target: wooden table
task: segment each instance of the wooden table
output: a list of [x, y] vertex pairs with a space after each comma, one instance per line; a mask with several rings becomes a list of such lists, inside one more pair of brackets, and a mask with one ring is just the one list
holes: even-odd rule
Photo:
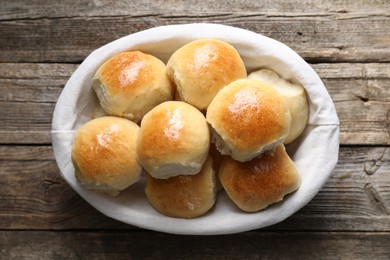
[[[390, 1], [379, 1], [276, 0], [252, 1], [247, 0], [227, 1], [220, 0], [178, 1], [109, 1], [64, 0], [48, 1], [2, 0], [0, 7], [0, 259], [100, 259], [161, 258], [169, 256], [176, 258], [239, 258], [382, 259], [389, 259], [390, 249]], [[206, 22], [225, 24], [252, 30], [285, 43], [299, 53], [315, 70], [323, 80], [335, 104], [341, 123], [341, 144], [338, 165], [324, 187], [309, 204], [282, 223], [262, 229], [233, 235], [209, 236], [178, 236], [140, 229], [107, 218], [82, 200], [61, 178], [52, 153], [50, 135], [52, 113], [58, 97], [67, 80], [75, 69], [92, 50], [117, 38], [145, 29], [161, 25], [189, 23]]]

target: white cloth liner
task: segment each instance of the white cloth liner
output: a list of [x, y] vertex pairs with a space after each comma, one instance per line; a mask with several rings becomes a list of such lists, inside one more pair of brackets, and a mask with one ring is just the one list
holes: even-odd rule
[[[297, 211], [309, 202], [320, 189], [332, 172], [338, 160], [339, 138], [339, 122], [334, 105], [322, 81], [311, 67], [297, 54], [287, 46], [273, 39], [246, 30], [218, 24], [187, 24], [157, 27], [124, 37], [110, 43], [92, 52], [77, 69], [68, 81], [59, 98], [54, 112], [52, 124], [52, 141], [55, 157], [62, 176], [77, 193], [100, 212], [112, 218], [138, 227], [175, 234], [192, 234], [203, 235], [236, 233], [264, 227], [280, 222]], [[97, 99], [91, 87], [92, 76], [103, 62], [118, 52], [132, 50], [139, 50], [154, 55], [166, 62], [174, 51], [186, 43], [199, 38], [216, 38], [232, 44], [239, 52], [249, 72], [261, 68], [270, 68], [283, 77], [293, 82], [299, 82], [306, 88], [310, 101], [310, 113], [307, 127], [301, 137], [286, 147], [301, 174], [301, 187], [295, 192], [287, 196], [284, 200], [256, 213], [243, 213], [232, 203], [223, 191], [219, 194], [214, 208], [204, 216], [190, 220], [173, 218], [162, 215], [152, 208], [145, 197], [143, 180], [127, 189], [116, 198], [85, 189], [74, 178], [74, 168], [71, 161], [71, 146], [75, 130], [98, 114], [99, 107]]]

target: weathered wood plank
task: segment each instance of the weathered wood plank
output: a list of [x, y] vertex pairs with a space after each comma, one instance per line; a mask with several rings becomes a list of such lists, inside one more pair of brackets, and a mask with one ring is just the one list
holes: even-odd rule
[[[0, 146], [0, 218], [0, 229], [4, 230], [13, 229], [53, 229], [58, 230], [81, 229], [134, 229], [134, 227], [117, 222], [104, 216], [91, 207], [77, 195], [61, 177], [52, 155], [50, 146]], [[278, 230], [367, 231], [390, 231], [390, 159], [390, 147], [341, 147], [339, 162], [334, 172], [323, 188], [310, 203], [285, 221], [277, 225], [267, 228], [267, 230]]]
[[178, 259], [259, 259], [350, 259], [388, 259], [390, 248], [390, 233], [355, 233], [309, 232], [248, 232], [234, 235], [212, 236], [206, 236], [200, 237], [171, 235], [154, 232], [135, 231], [131, 232], [76, 232], [23, 231], [15, 232], [0, 231], [0, 248], [4, 259], [163, 259], [167, 258]]
[[[366, 64], [356, 63], [341, 63], [339, 64], [316, 64], [312, 65], [324, 82], [334, 102], [341, 122], [341, 144], [390, 144], [389, 124], [390, 108], [390, 63], [370, 63]], [[50, 131], [52, 115], [56, 101], [66, 82], [78, 65], [74, 64], [32, 64], [0, 63], [0, 120], [2, 124], [0, 131], [0, 143], [17, 143], [21, 144], [36, 143], [50, 143]]]
[[322, 79], [389, 79], [390, 71], [390, 65], [386, 63], [385, 64], [371, 63], [341, 63], [337, 64], [329, 63], [322, 63], [318, 64], [313, 64], [311, 65], [318, 74]]
[[[0, 170], [2, 191], [0, 196], [3, 200], [0, 212], [0, 226], [9, 229], [64, 229], [114, 228], [124, 225], [118, 222], [108, 218], [98, 212], [78, 196], [62, 178], [54, 161], [37, 159], [32, 160], [32, 156], [38, 152], [36, 147], [24, 147], [16, 151], [21, 152], [18, 157], [23, 161], [7, 160], [0, 160]], [[28, 154], [26, 150], [33, 150], [33, 153]], [[42, 158], [38, 153], [36, 158]], [[52, 150], [47, 150], [44, 153], [46, 154]], [[15, 154], [11, 147], [11, 154]], [[6, 153], [6, 158], [11, 157]], [[4, 153], [4, 148], [0, 152]]]
[[51, 120], [55, 104], [56, 103], [47, 103], [41, 102], [39, 103], [26, 101], [24, 102], [14, 102], [0, 101], [0, 116], [2, 124], [2, 130], [31, 130], [48, 131], [50, 128]]
[[54, 161], [54, 155], [51, 146], [40, 146], [34, 145], [20, 146], [22, 145], [4, 146], [0, 145], [0, 161]]
[[3, 125], [0, 129], [0, 143], [3, 144], [50, 144], [51, 142], [50, 129], [50, 125], [47, 123], [44, 130], [38, 130], [34, 127], [28, 126], [24, 126], [18, 129], [2, 129]]
[[262, 1], [240, 0], [234, 1], [234, 5], [231, 1], [222, 0], [198, 1], [194, 0], [184, 1], [142, 1], [144, 2], [122, 0], [116, 1], [111, 0], [99, 1], [92, 1], [84, 0], [72, 1], [72, 5], [65, 1], [30, 1], [27, 7], [24, 0], [3, 0], [0, 12], [0, 19], [26, 19], [49, 18], [79, 16], [120, 16], [127, 15], [140, 16], [165, 13], [174, 14], [196, 14], [200, 15], [232, 13], [232, 12], [259, 13], [268, 16], [298, 16], [302, 15], [309, 16], [321, 16], [331, 14], [338, 17], [343, 16], [377, 14], [386, 14], [390, 7], [386, 1], [379, 0], [367, 1], [345, 0], [341, 1], [335, 0], [328, 1], [324, 0], [315, 1], [303, 0], [305, 1], [293, 0], [287, 2], [283, 0], [266, 0]]
[[224, 14], [214, 14], [202, 16], [202, 14], [172, 13], [174, 14], [161, 13], [138, 16], [134, 15], [103, 17], [75, 17], [10, 20], [0, 21], [0, 35], [6, 36], [0, 38], [0, 62], [62, 62], [79, 63], [93, 50], [113, 40], [138, 31], [162, 25], [203, 22], [220, 23], [243, 28], [269, 36], [286, 44], [298, 52], [302, 57], [311, 62], [390, 62], [389, 38], [390, 32], [390, 18], [386, 15], [373, 15], [365, 14], [361, 16], [347, 17], [340, 19], [331, 15], [317, 16], [272, 16], [266, 16], [255, 11], [249, 13], [231, 12]]
[[[41, 1], [3, 0], [0, 9], [0, 245], [1, 259], [80, 259], [185, 258], [212, 259], [216, 258], [327, 259], [388, 259], [390, 251], [390, 108], [390, 2], [381, 0], [364, 1], [346, 0], [291, 0], [186, 1], [149, 1], [107, 0]], [[323, 80], [335, 103], [341, 122], [341, 144], [366, 144], [367, 146], [341, 146], [338, 165], [329, 180], [314, 199], [297, 213], [281, 223], [258, 231], [226, 236], [177, 236], [141, 230], [106, 217], [87, 204], [60, 177], [50, 145], [50, 125], [53, 108], [66, 81], [77, 66], [92, 50], [108, 42], [131, 33], [161, 25], [194, 22], [208, 22], [225, 24], [252, 30], [286, 43], [312, 64]]]
[[52, 103], [56, 102], [64, 86], [71, 75], [76, 69], [78, 65], [76, 64], [68, 64], [26, 63], [0, 63], [0, 101], [19, 102], [43, 102]]

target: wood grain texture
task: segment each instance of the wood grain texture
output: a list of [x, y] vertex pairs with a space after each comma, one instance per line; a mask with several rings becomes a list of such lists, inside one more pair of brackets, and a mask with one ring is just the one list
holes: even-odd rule
[[5, 259], [168, 259], [266, 259], [373, 259], [380, 260], [388, 259], [390, 233], [367, 233], [363, 234], [350, 232], [344, 233], [320, 232], [250, 232], [234, 235], [212, 236], [181, 236], [150, 232], [135, 231], [129, 232], [76, 232], [24, 231], [14, 232], [0, 231], [0, 249]]
[[381, 64], [369, 63], [351, 63], [329, 64], [323, 63], [313, 65], [313, 67], [322, 79], [335, 104], [338, 115], [341, 122], [340, 128], [341, 134], [340, 139], [342, 144], [390, 144], [390, 82], [389, 78], [390, 74], [390, 63]]
[[25, 1], [21, 0], [7, 0], [3, 2], [0, 12], [0, 17], [5, 20], [49, 18], [84, 16], [123, 16], [127, 15], [142, 16], [165, 13], [172, 14], [196, 14], [200, 15], [213, 14], [227, 14], [235, 12], [248, 13], [258, 13], [269, 16], [298, 16], [302, 15], [311, 16], [319, 16], [330, 15], [347, 17], [350, 16], [363, 15], [367, 16], [373, 14], [388, 14], [390, 7], [386, 1], [381, 0], [361, 1], [352, 0], [308, 1], [291, 0], [287, 2], [283, 0], [265, 0], [261, 1], [241, 0], [237, 0], [233, 2], [226, 0], [216, 0], [204, 1], [190, 0], [186, 1], [170, 0], [148, 1], [141, 2], [128, 0], [120, 0], [116, 1], [110, 0], [100, 1], [78, 0], [67, 0], [63, 1], [55, 0], [50, 2], [35, 0], [29, 1], [29, 5], [25, 5]]
[[[0, 247], [0, 259], [164, 259], [168, 258], [199, 259], [388, 259], [390, 254], [390, 17], [390, 2], [386, 0], [265, 0], [261, 1], [243, 0], [180, 1], [176, 0], [143, 1], [121, 0], [52, 0], [3, 0], [0, 5]], [[232, 235], [210, 236], [176, 236], [140, 229], [114, 220], [103, 215], [83, 200], [61, 177], [52, 152], [50, 131], [53, 109], [66, 82], [77, 67], [91, 51], [111, 41], [138, 31], [163, 25], [193, 23], [199, 22], [218, 23], [247, 29], [270, 37], [285, 43], [309, 62], [322, 79], [335, 104], [341, 123], [339, 163], [325, 185], [309, 204], [281, 223], [259, 230]]]
[[178, 13], [172, 14], [160, 13], [141, 16], [137, 15], [87, 17], [83, 16], [50, 18], [50, 17], [14, 20], [0, 20], [0, 35], [8, 35], [4, 38], [0, 38], [0, 62], [46, 62], [79, 63], [93, 50], [109, 42], [132, 33], [162, 25], [206, 22], [211, 23], [220, 23], [250, 30], [275, 39], [284, 43], [296, 51], [305, 59], [310, 62], [390, 62], [390, 20], [389, 16], [381, 14], [371, 15], [367, 14], [349, 17], [335, 17], [331, 15], [310, 16], [312, 15], [292, 16], [287, 15], [269, 16], [257, 12], [246, 13], [231, 12], [226, 14], [207, 14], [203, 16], [198, 14], [186, 14]]
[[[0, 146], [0, 203], [0, 229], [4, 230], [15, 229], [58, 230], [81, 229], [134, 229], [134, 227], [123, 224], [108, 218], [99, 213], [78, 196], [62, 178], [54, 161], [50, 146]], [[390, 231], [390, 157], [390, 147], [341, 147], [339, 162], [333, 174], [321, 190], [310, 203], [284, 222], [268, 228], [268, 230], [285, 230], [360, 231]]]
[[[341, 144], [390, 144], [390, 87], [390, 63], [322, 63], [312, 65], [323, 81], [335, 104], [341, 123]], [[0, 131], [0, 143], [12, 143], [25, 144], [29, 143], [46, 144], [51, 143], [50, 134], [52, 114], [57, 100], [66, 82], [78, 65], [74, 64], [55, 64], [39, 63], [35, 64], [19, 63], [0, 63], [0, 120], [2, 124]]]

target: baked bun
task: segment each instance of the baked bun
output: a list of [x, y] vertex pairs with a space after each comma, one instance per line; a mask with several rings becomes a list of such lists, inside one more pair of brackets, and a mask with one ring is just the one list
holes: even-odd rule
[[93, 81], [93, 87], [99, 99], [101, 105], [107, 114], [117, 116], [124, 117], [138, 123], [147, 112], [157, 105], [165, 101], [172, 99], [173, 93], [173, 84], [170, 80], [166, 72], [166, 66], [162, 61], [151, 55], [146, 54], [139, 51], [133, 51], [129, 52], [123, 52], [116, 55], [100, 66], [96, 72]]
[[224, 155], [229, 154], [236, 160], [243, 162], [248, 161], [259, 155], [265, 151], [271, 150], [284, 141], [289, 132], [291, 118], [290, 114], [281, 97], [277, 91], [271, 87], [259, 81], [246, 79], [240, 79], [223, 88], [215, 97], [209, 105], [206, 118], [212, 129], [212, 137], [218, 149]]
[[172, 80], [176, 83], [177, 89], [180, 99], [194, 106], [200, 110], [205, 111], [211, 101], [220, 89], [226, 85], [238, 79], [246, 77], [247, 73], [243, 62], [240, 56], [233, 46], [223, 41], [212, 39], [200, 39], [189, 43], [183, 46], [174, 52], [167, 64], [167, 71]]
[[74, 138], [72, 149], [72, 159], [75, 169], [75, 174], [76, 178], [85, 188], [102, 191], [114, 196], [118, 195], [120, 191], [128, 187], [140, 179], [142, 168], [138, 162], [136, 156], [136, 145], [140, 127], [133, 122], [123, 118], [109, 116], [105, 116], [90, 121], [79, 128]]
[[148, 174], [146, 176], [146, 195], [151, 205], [161, 213], [170, 217], [185, 218], [194, 218], [202, 215], [212, 208], [215, 203], [216, 199], [215, 174], [212, 168], [212, 160], [209, 156], [199, 173], [195, 175], [182, 175], [166, 179], [158, 179], [154, 178]]
[[285, 138], [284, 144], [289, 144], [302, 134], [305, 128], [307, 123], [309, 112], [309, 107], [307, 99], [306, 92], [303, 86], [299, 84], [294, 84], [280, 77], [277, 73], [272, 70], [266, 69], [262, 69], [251, 73], [247, 78], [258, 80], [270, 85], [277, 90], [282, 97], [289, 110], [292, 119], [291, 123], [290, 132], [286, 139]]
[[210, 137], [209, 130], [204, 115], [194, 107], [184, 102], [178, 101], [167, 101], [157, 106], [145, 115], [141, 122], [140, 133], [138, 140], [137, 151], [139, 160], [141, 164], [149, 174], [156, 178], [164, 179], [183, 174], [188, 175], [192, 175], [199, 172], [208, 154]]
[[272, 154], [265, 154], [250, 161], [244, 163], [233, 160], [231, 157], [225, 157], [222, 163], [218, 175], [223, 186], [228, 195], [237, 206], [244, 211], [249, 212], [257, 212], [271, 204], [281, 201], [285, 195], [295, 191], [300, 186], [300, 176], [294, 164], [286, 152], [283, 144], [280, 144]]

